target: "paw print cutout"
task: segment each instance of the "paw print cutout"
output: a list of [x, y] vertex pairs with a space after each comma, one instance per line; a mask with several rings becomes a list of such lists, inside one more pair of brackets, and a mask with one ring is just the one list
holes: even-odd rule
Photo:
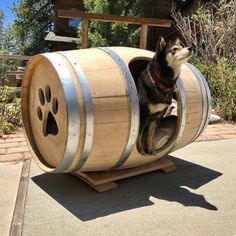
[[58, 111], [58, 99], [55, 97], [52, 98], [51, 90], [49, 85], [46, 85], [45, 89], [43, 90], [41, 87], [38, 91], [38, 95], [40, 103], [40, 106], [37, 107], [37, 114], [38, 118], [42, 123], [42, 131], [45, 137], [46, 137], [51, 134], [52, 135], [57, 135], [58, 133], [58, 126], [55, 117]]

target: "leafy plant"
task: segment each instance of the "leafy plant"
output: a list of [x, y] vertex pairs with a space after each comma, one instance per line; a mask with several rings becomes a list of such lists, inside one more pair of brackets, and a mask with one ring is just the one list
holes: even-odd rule
[[11, 134], [14, 129], [14, 126], [12, 124], [5, 121], [6, 122], [3, 122], [2, 126], [1, 124], [1, 129], [4, 134]]
[[195, 48], [195, 55], [192, 63], [200, 69], [208, 81], [212, 95], [213, 106], [216, 112], [224, 119], [229, 120], [236, 121], [236, 54], [236, 9], [234, 0], [221, 0], [218, 4], [214, 4], [211, 2], [201, 6], [197, 12], [191, 16], [184, 16], [179, 12], [173, 12], [173, 16], [176, 27], [183, 36], [186, 44], [191, 45]]
[[9, 133], [11, 132], [20, 125], [21, 115], [20, 96], [20, 92], [19, 88], [8, 87], [4, 86], [6, 87], [0, 87], [0, 130], [4, 133]]
[[[0, 55], [8, 55], [13, 53], [17, 53], [17, 43], [15, 38], [15, 34], [14, 27], [11, 25], [9, 25], [5, 27], [3, 27], [3, 22], [2, 22], [4, 15], [0, 10]], [[0, 80], [7, 80], [6, 72], [12, 70], [16, 70], [20, 63], [19, 61], [8, 61], [3, 58], [0, 58]]]
[[15, 31], [15, 36], [18, 43], [19, 53], [23, 55], [34, 55], [42, 52], [46, 50], [46, 46], [44, 42], [45, 37], [51, 26], [53, 19], [53, 6], [50, 0], [22, 0], [18, 0], [13, 3], [12, 11], [16, 16], [13, 26]]
[[7, 104], [13, 102], [14, 99], [16, 98], [20, 98], [20, 89], [15, 87], [11, 87], [5, 86], [4, 87], [0, 87], [0, 103], [3, 104]]
[[[211, 92], [212, 98], [212, 103], [213, 107], [217, 114], [219, 114], [223, 118], [227, 120], [236, 121], [236, 105], [235, 107], [236, 101], [236, 70], [229, 64], [225, 58], [221, 58], [220, 63], [220, 67], [213, 62], [212, 63], [206, 62], [200, 58], [194, 58], [191, 62], [203, 73], [205, 77], [208, 82]], [[224, 78], [220, 77], [221, 73], [224, 73]]]

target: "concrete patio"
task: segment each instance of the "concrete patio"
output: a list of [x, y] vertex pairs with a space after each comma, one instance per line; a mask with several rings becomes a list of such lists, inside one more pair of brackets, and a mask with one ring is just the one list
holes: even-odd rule
[[[177, 171], [169, 174], [164, 174], [158, 171], [123, 180], [118, 182], [118, 188], [110, 192], [99, 194], [92, 189], [79, 179], [68, 174], [47, 174], [42, 172], [32, 160], [26, 201], [20, 201], [23, 208], [22, 221], [16, 218], [14, 212], [15, 202], [18, 196], [17, 191], [20, 178], [22, 179], [22, 166], [30, 157], [22, 132], [9, 136], [5, 136], [0, 139], [0, 175], [1, 191], [0, 210], [1, 214], [0, 227], [1, 236], [9, 235], [9, 231], [25, 235], [132, 235], [236, 235], [236, 229], [236, 171], [236, 125], [210, 125], [204, 134], [194, 143], [171, 154], [170, 158], [177, 167]], [[222, 139], [217, 141], [199, 142], [201, 141]], [[19, 231], [12, 231], [16, 227]]]

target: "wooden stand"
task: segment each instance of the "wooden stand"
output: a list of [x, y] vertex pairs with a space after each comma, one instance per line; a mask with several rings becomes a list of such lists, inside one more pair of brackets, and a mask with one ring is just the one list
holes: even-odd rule
[[157, 170], [161, 170], [165, 172], [165, 173], [169, 173], [175, 170], [176, 169], [173, 162], [167, 159], [167, 158], [163, 158], [156, 161], [146, 165], [138, 167], [128, 169], [120, 170], [105, 171], [95, 172], [82, 172], [74, 174], [76, 176], [80, 178], [85, 182], [88, 184], [98, 192], [100, 193], [111, 190], [118, 187], [117, 186], [117, 185], [114, 181], [146, 173], [151, 172]]

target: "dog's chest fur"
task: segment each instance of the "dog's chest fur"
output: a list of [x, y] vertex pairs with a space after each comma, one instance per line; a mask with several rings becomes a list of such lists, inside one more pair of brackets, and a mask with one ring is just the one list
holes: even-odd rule
[[170, 104], [162, 103], [149, 103], [148, 106], [150, 114], [152, 114], [164, 111], [165, 110], [166, 110], [169, 105]]
[[[139, 95], [141, 104], [145, 105], [148, 107], [150, 114], [157, 113], [161, 112], [167, 109], [170, 104], [171, 104], [173, 95], [173, 91], [167, 93], [162, 91], [162, 89], [158, 88], [154, 81], [150, 76], [150, 73], [146, 69], [141, 75], [141, 77], [139, 81]], [[173, 86], [172, 84], [173, 88], [174, 90], [174, 84]]]

